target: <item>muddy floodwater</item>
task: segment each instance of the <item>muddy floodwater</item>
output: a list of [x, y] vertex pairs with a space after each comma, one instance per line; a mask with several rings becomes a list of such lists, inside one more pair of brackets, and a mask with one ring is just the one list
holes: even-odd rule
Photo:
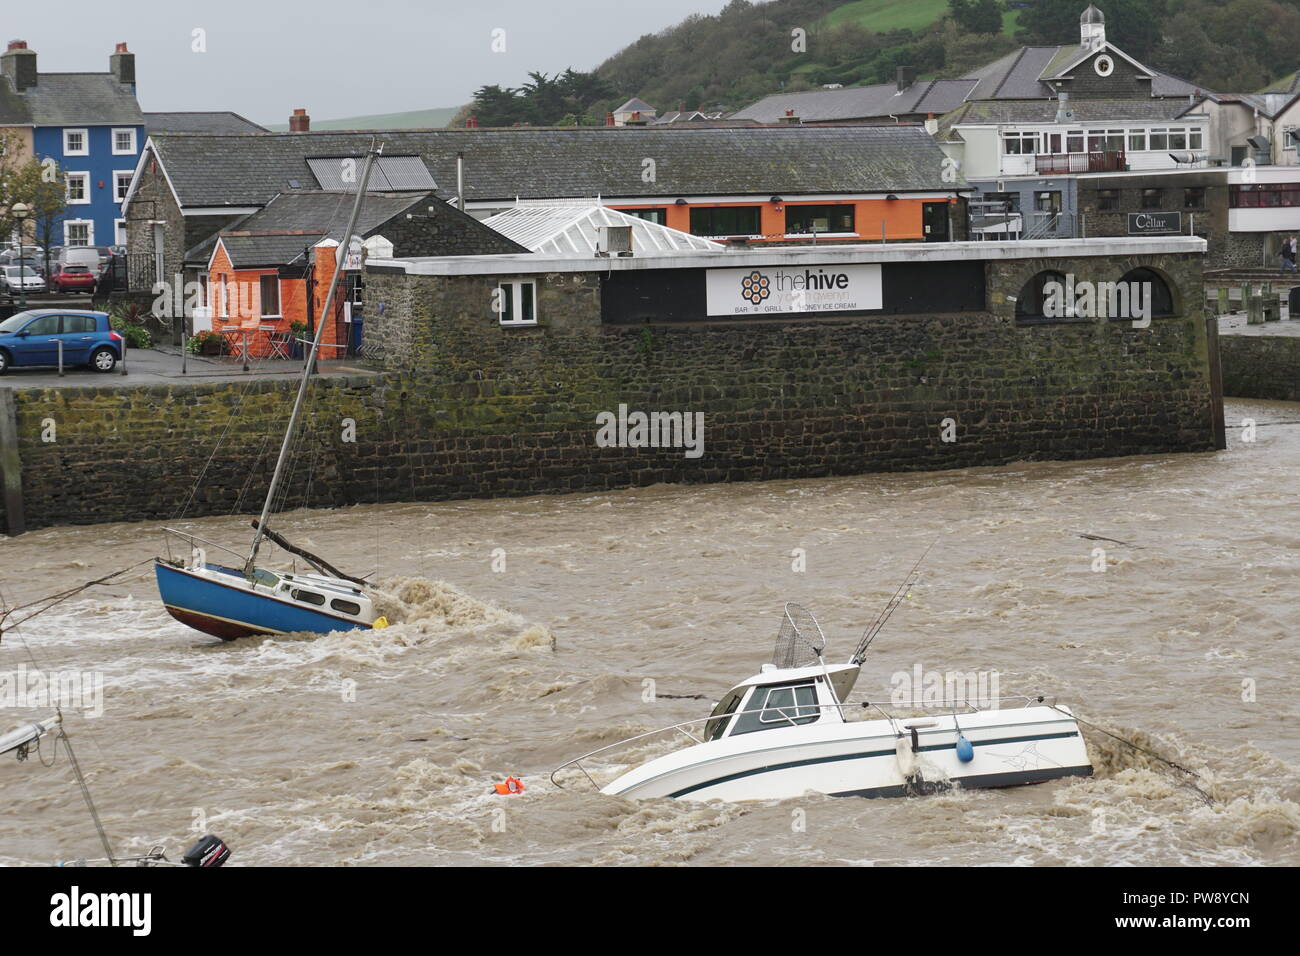
[[[148, 565], [111, 586], [94, 588], [2, 637], [0, 672], [75, 672], [102, 680], [102, 716], [69, 710], [65, 719], [100, 814], [119, 856], [166, 844], [174, 856], [202, 830], [220, 834], [235, 850], [230, 865], [607, 864], [1300, 864], [1300, 654], [1300, 405], [1229, 401], [1227, 452], [753, 484], [654, 487], [608, 493], [290, 512], [278, 524], [291, 539], [383, 584], [386, 630], [217, 642], [171, 620], [159, 606]], [[1001, 693], [1052, 693], [1082, 716], [1197, 772], [1193, 780], [1090, 729], [1095, 776], [1022, 788], [892, 800], [820, 797], [747, 804], [631, 801], [549, 783], [552, 767], [620, 738], [705, 714], [717, 697], [769, 659], [783, 601], [797, 600], [816, 612], [829, 639], [829, 659], [847, 658], [859, 634], [932, 541], [920, 581], [872, 648], [852, 699], [887, 699], [899, 671], [996, 671]], [[65, 755], [45, 742], [39, 759], [0, 758], [0, 863], [24, 866], [103, 855]], [[162, 546], [158, 523], [46, 529], [0, 541], [0, 592], [10, 606], [148, 559]], [[247, 515], [183, 522], [197, 535], [243, 547], [249, 535]], [[643, 743], [598, 765], [605, 777], [668, 748], [668, 740]], [[525, 781], [524, 795], [503, 798], [490, 790], [510, 774]], [[4, 726], [42, 711], [8, 704], [0, 713]], [[1255, 441], [1243, 442], [1242, 418], [1256, 420]]]

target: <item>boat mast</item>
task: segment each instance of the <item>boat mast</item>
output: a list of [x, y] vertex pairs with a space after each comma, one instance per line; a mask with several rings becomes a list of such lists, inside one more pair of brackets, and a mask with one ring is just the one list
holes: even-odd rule
[[267, 531], [267, 522], [289, 452], [293, 437], [305, 398], [310, 378], [322, 340], [323, 334], [343, 268], [343, 264], [356, 228], [374, 161], [382, 152], [382, 144], [377, 147], [373, 138], [367, 153], [360, 184], [346, 230], [339, 248], [341, 255], [337, 260], [312, 344], [304, 369], [295, 401], [252, 544], [249, 557], [244, 568], [245, 575], [251, 578], [260, 544]]

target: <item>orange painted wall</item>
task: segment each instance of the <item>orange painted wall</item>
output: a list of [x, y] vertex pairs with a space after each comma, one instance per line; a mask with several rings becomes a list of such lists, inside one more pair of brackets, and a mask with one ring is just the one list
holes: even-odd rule
[[620, 210], [666, 208], [665, 226], [690, 233], [690, 209], [695, 208], [710, 208], [760, 205], [763, 241], [787, 243], [812, 240], [786, 238], [786, 209], [799, 206], [850, 205], [854, 207], [856, 239], [824, 240], [829, 241], [880, 241], [883, 222], [888, 241], [920, 240], [924, 238], [923, 225], [923, 207], [926, 202], [941, 202], [945, 200], [900, 198], [896, 200], [874, 199], [827, 203], [805, 202], [775, 204], [768, 202], [705, 203], [682, 205], [657, 203], [623, 204], [613, 207]]
[[[238, 328], [242, 320], [250, 320], [250, 326], [274, 326], [276, 331], [288, 333], [293, 322], [308, 323], [307, 281], [303, 279], [279, 279], [281, 317], [277, 319], [261, 318], [260, 280], [264, 276], [277, 275], [277, 269], [233, 269], [223, 246], [218, 246], [209, 270], [209, 293], [213, 310], [213, 330]], [[313, 249], [316, 261], [312, 314], [314, 322], [318, 322], [336, 261], [334, 246]], [[342, 320], [345, 289], [341, 280], [331, 321], [327, 322], [322, 342], [321, 358], [342, 358], [343, 349], [323, 347], [345, 345], [347, 332], [346, 325]], [[256, 357], [269, 355], [269, 345], [259, 337], [250, 341], [250, 353]], [[224, 308], [219, 289], [230, 289], [232, 282], [234, 293], [225, 295]]]

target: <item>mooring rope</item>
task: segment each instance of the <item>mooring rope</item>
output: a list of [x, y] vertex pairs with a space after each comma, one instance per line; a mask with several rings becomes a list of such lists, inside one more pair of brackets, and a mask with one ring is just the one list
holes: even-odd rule
[[0, 642], [6, 629], [5, 623], [14, 612], [45, 604], [44, 606], [11, 625], [7, 629], [13, 629], [26, 622], [92, 587], [106, 584], [114, 579], [153, 561], [153, 558], [148, 558], [100, 578], [66, 590], [20, 605], [9, 607], [0, 606]]
[[[1079, 723], [1089, 727], [1135, 750], [1153, 758], [1185, 774], [1198, 779], [1202, 779], [1200, 774], [1147, 748], [1143, 747], [1112, 732], [1103, 727], [1061, 709], [1053, 704], [1045, 704], [1049, 707]], [[1186, 787], [1195, 791], [1206, 801], [1207, 805], [1213, 805], [1214, 798], [1200, 787], [1189, 782], [1177, 784], [1181, 787]]]

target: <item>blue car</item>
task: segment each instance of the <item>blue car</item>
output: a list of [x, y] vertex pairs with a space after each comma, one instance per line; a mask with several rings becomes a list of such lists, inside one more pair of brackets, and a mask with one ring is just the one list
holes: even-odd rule
[[22, 311], [0, 323], [0, 375], [12, 367], [53, 366], [59, 363], [59, 342], [63, 347], [63, 365], [68, 366], [86, 365], [99, 372], [111, 372], [122, 357], [123, 337], [111, 329], [108, 314], [103, 312], [50, 309]]

